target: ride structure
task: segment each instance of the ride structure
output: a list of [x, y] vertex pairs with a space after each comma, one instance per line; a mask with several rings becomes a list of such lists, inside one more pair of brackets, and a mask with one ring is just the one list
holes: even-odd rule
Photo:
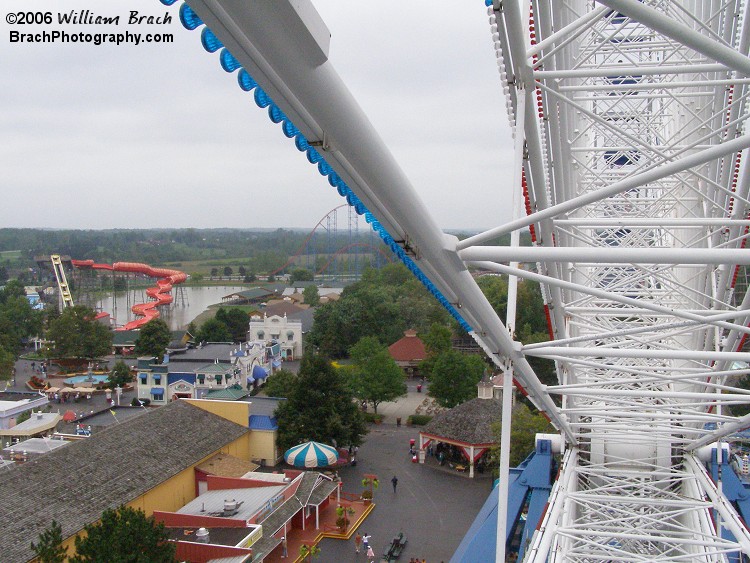
[[131, 310], [138, 318], [125, 324], [116, 330], [122, 331], [138, 329], [151, 320], [160, 316], [157, 308], [174, 302], [171, 293], [173, 286], [183, 283], [187, 279], [187, 275], [181, 271], [163, 268], [157, 268], [141, 263], [117, 262], [111, 265], [95, 263], [94, 260], [71, 260], [72, 266], [83, 270], [88, 269], [140, 274], [157, 278], [156, 286], [146, 289], [146, 295], [154, 301], [132, 305]]
[[72, 295], [66, 276], [63, 265], [61, 256], [56, 254], [50, 256], [52, 266], [58, 288], [58, 292], [60, 305], [59, 309], [62, 310], [74, 306]]
[[[513, 383], [550, 419], [560, 433], [555, 451], [564, 455], [545, 510], [524, 547], [524, 561], [735, 561], [750, 556], [750, 532], [723, 489], [726, 436], [750, 424], [750, 417], [734, 418], [727, 409], [749, 400], [750, 392], [732, 387], [737, 377], [749, 374], [750, 355], [741, 348], [749, 333], [748, 293], [738, 294], [737, 277], [750, 260], [745, 246], [750, 224], [750, 136], [745, 130], [750, 63], [750, 3], [744, 1], [612, 0], [495, 0], [486, 2], [514, 144], [514, 219], [463, 241], [443, 233], [336, 73], [328, 57], [329, 32], [309, 1], [241, 2], [230, 0], [192, 0], [180, 8], [180, 18], [187, 29], [202, 27], [201, 41], [227, 72], [239, 71], [239, 84], [295, 144], [476, 341], [503, 372], [503, 414], [495, 560], [505, 561], [509, 467], [510, 398]], [[518, 277], [542, 284], [553, 341], [529, 346], [515, 340], [515, 296]], [[476, 265], [509, 276], [508, 316], [501, 321], [473, 280], [468, 268]], [[559, 385], [543, 386], [526, 359], [533, 356], [555, 359]], [[534, 247], [518, 246], [520, 230], [530, 228]], [[490, 246], [488, 242], [510, 232], [511, 247]], [[536, 264], [534, 269], [518, 268], [520, 262]]]
[[[359, 229], [359, 217], [349, 205], [343, 204], [329, 211], [313, 228], [294, 253], [283, 265], [269, 272], [270, 277], [286, 271], [290, 268], [303, 263], [318, 276], [324, 276], [337, 280], [349, 279], [356, 280], [360, 278], [364, 268], [369, 266], [377, 268], [392, 260], [385, 252], [371, 230], [362, 234]], [[339, 223], [345, 223], [342, 229]]]

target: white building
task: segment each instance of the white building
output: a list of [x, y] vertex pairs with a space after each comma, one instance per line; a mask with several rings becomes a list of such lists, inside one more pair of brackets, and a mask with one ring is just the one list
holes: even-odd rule
[[275, 315], [271, 316], [255, 314], [251, 317], [248, 334], [248, 341], [263, 341], [274, 340], [279, 344], [281, 358], [285, 360], [293, 360], [301, 358], [303, 353], [302, 330], [302, 322], [298, 320], [290, 320], [284, 315], [283, 317]]
[[18, 416], [27, 411], [34, 409], [41, 409], [49, 404], [47, 396], [42, 393], [8, 391], [0, 392], [0, 429], [9, 429], [14, 427]]

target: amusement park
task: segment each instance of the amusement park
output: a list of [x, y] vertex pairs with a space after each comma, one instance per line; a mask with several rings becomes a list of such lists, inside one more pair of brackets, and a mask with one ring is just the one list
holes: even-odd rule
[[[459, 34], [445, 4], [419, 5], [414, 29], [385, 36], [357, 12], [347, 24], [357, 48], [337, 45], [323, 0], [159, 0], [195, 50], [177, 49], [194, 64], [211, 65], [219, 78], [263, 120], [243, 128], [235, 160], [249, 160], [259, 145], [242, 144], [264, 126], [286, 148], [276, 162], [296, 162], [339, 202], [309, 230], [243, 233], [232, 256], [210, 246], [216, 232], [191, 232], [195, 253], [165, 255], [184, 233], [160, 233], [110, 256], [103, 244], [45, 250], [36, 259], [39, 307], [56, 308], [64, 321], [78, 313], [81, 326], [106, 325], [107, 339], [131, 339], [98, 355], [124, 362], [131, 389], [114, 383], [102, 411], [83, 413], [87, 428], [53, 451], [46, 434], [64, 413], [51, 413], [46, 360], [40, 376], [31, 356], [0, 355], [15, 377], [17, 368], [39, 411], [9, 430], [11, 439], [41, 427], [39, 452], [13, 452], [19, 464], [0, 472], [0, 517], [12, 523], [4, 556], [15, 562], [33, 560], [29, 543], [57, 531], [57, 547], [79, 549], [113, 510], [135, 509], [171, 535], [156, 542], [182, 561], [234, 563], [403, 560], [458, 563], [743, 562], [750, 560], [750, 248], [750, 0], [474, 0], [483, 33]], [[455, 53], [482, 34], [496, 86], [484, 100], [469, 99], [471, 58]], [[446, 186], [401, 161], [418, 149], [430, 153], [430, 172], [460, 171]], [[215, 162], [206, 142], [198, 158], [211, 163], [211, 183], [236, 172], [231, 159]], [[383, 63], [389, 43], [426, 29], [431, 35]], [[291, 169], [259, 156], [253, 185], [263, 192], [263, 169], [292, 178]], [[463, 146], [441, 142], [469, 136], [488, 123], [499, 130], [490, 141]], [[418, 81], [440, 94], [449, 82], [458, 98], [407, 96]], [[0, 292], [0, 314], [25, 290], [18, 278]], [[212, 115], [194, 133], [217, 140], [221, 118]], [[472, 175], [484, 166], [468, 153], [501, 163], [483, 182]], [[460, 208], [473, 224], [464, 232], [444, 227]], [[97, 384], [93, 366], [71, 386]], [[373, 3], [386, 17], [397, 28], [402, 14]], [[66, 332], [50, 330], [46, 345], [61, 346]], [[439, 60], [439, 76], [423, 76], [422, 65]], [[29, 316], [25, 337], [43, 326], [40, 317]], [[222, 302], [204, 323], [193, 324], [206, 307]], [[240, 172], [223, 204], [235, 205]], [[76, 482], [52, 483], [64, 471], [75, 471]], [[18, 337], [8, 312], [0, 328]], [[421, 123], [406, 121], [422, 105]], [[214, 302], [199, 301], [197, 287]]]
[[[191, 272], [134, 262], [99, 263], [90, 258], [81, 259], [58, 255], [38, 256], [35, 260], [42, 285], [39, 289], [40, 300], [61, 309], [74, 303], [89, 306], [99, 313], [109, 314], [117, 330], [136, 330], [160, 315], [168, 318], [175, 306], [191, 306], [187, 285], [194, 289], [207, 284], [232, 288], [246, 284], [277, 284], [280, 288], [291, 280], [293, 271], [304, 272], [303, 280], [315, 281], [319, 285], [338, 287], [358, 281], [367, 268], [376, 269], [393, 262], [393, 257], [374, 232], [363, 227], [361, 219], [350, 206], [343, 204], [329, 211], [307, 234], [299, 233], [294, 237], [300, 241], [289, 256], [279, 255], [276, 259], [277, 264], [264, 271], [257, 271], [248, 277], [241, 257], [237, 257], [232, 263], [239, 265], [237, 273], [232, 269], [193, 265], [200, 273], [191, 279]], [[197, 297], [198, 306], [204, 306], [201, 298]], [[200, 313], [202, 309], [194, 312], [193, 317]]]

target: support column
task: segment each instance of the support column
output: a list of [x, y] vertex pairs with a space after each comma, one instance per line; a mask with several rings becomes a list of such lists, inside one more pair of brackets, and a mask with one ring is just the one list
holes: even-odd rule
[[469, 473], [469, 477], [472, 478], [474, 477], [474, 464], [475, 466], [474, 457], [474, 445], [470, 446], [470, 458]]

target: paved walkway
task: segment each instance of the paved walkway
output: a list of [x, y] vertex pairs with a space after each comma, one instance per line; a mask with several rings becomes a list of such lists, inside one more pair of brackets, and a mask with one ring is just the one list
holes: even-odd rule
[[[359, 527], [358, 532], [372, 534], [372, 545], [378, 562], [397, 533], [402, 532], [407, 536], [408, 542], [398, 561], [407, 561], [414, 556], [429, 563], [448, 562], [490, 492], [491, 482], [489, 474], [478, 475], [476, 479], [468, 479], [465, 475], [411, 462], [409, 451], [409, 439], [418, 439], [419, 427], [396, 426], [396, 417], [400, 416], [404, 422], [425, 399], [425, 388], [420, 394], [416, 392], [417, 379], [408, 383], [409, 395], [394, 402], [380, 404], [377, 411], [386, 415], [383, 425], [370, 425], [370, 432], [360, 448], [357, 467], [346, 467], [339, 471], [346, 492], [362, 492], [361, 480], [364, 473], [375, 473], [380, 479], [380, 487], [373, 497], [375, 508]], [[323, 539], [319, 544], [321, 548], [319, 563], [350, 562], [363, 563], [367, 560], [363, 553], [356, 555], [353, 540]], [[395, 494], [390, 481], [395, 474], [399, 479]]]

